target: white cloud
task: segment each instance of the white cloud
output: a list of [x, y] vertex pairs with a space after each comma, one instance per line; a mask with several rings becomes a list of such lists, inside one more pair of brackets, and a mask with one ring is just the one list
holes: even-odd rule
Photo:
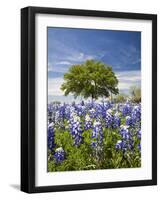
[[135, 85], [136, 86], [140, 86], [141, 84], [141, 72], [140, 70], [136, 70], [134, 71], [129, 71], [117, 72], [116, 75], [119, 81], [118, 88], [122, 91], [128, 91], [130, 87]]
[[91, 55], [86, 55], [85, 53], [81, 52], [80, 54], [79, 52], [78, 59], [80, 62], [83, 61], [90, 59], [94, 59], [95, 56]]
[[61, 61], [56, 63], [58, 65], [71, 65], [72, 63], [68, 61]]
[[52, 70], [52, 66], [50, 62], [48, 62], [48, 72], [51, 72]]
[[64, 56], [64, 60], [57, 60], [56, 62], [56, 58], [54, 62], [49, 62], [48, 65], [48, 72], [59, 72], [64, 73], [68, 71], [69, 67], [73, 65], [74, 64], [78, 64], [83, 62], [87, 60], [94, 59], [96, 59], [96, 56], [86, 54], [82, 52], [70, 52], [70, 56]]
[[83, 62], [89, 59], [93, 59], [97, 57], [95, 55], [91, 55], [83, 53], [84, 52], [78, 52], [74, 51], [69, 53], [71, 54], [65, 58], [70, 62], [74, 63], [78, 63]]
[[62, 41], [54, 40], [54, 46], [56, 46], [56, 52], [53, 48], [53, 51], [50, 52], [50, 61], [54, 66], [57, 65], [70, 65], [79, 63], [83, 62], [88, 59], [97, 59], [101, 57], [102, 57], [102, 51], [100, 54], [100, 51], [97, 55], [92, 53], [87, 53], [83, 51], [79, 48], [76, 45], [76, 49], [73, 45], [65, 45], [67, 44], [60, 42]]
[[55, 72], [66, 73], [68, 70], [68, 66], [62, 66], [60, 67], [58, 63], [57, 62], [57, 66], [52, 64], [48, 63], [48, 72]]
[[52, 95], [58, 96], [62, 96], [63, 94], [63, 92], [60, 88], [63, 82], [63, 78], [56, 78], [50, 79], [49, 77], [48, 82], [48, 95], [54, 96]]

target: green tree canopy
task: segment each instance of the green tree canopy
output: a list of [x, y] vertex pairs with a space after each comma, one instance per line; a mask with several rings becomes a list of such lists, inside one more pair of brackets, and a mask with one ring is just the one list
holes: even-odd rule
[[71, 92], [75, 97], [79, 96], [83, 96], [85, 98], [91, 97], [92, 99], [96, 99], [99, 97], [109, 97], [111, 92], [111, 94], [118, 94], [118, 82], [117, 78], [112, 70], [112, 67], [109, 66], [99, 61], [91, 60], [87, 60], [85, 63], [81, 64], [74, 65], [70, 67], [68, 72], [64, 74], [64, 82], [61, 87], [61, 88], [64, 92], [65, 95], [67, 95]]

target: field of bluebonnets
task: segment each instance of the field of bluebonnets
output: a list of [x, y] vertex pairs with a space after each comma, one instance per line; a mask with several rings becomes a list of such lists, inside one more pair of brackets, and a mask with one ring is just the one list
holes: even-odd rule
[[48, 172], [59, 171], [85, 170], [100, 169], [132, 168], [139, 167], [141, 166], [141, 104], [129, 102], [123, 103], [113, 103], [106, 101], [93, 101], [87, 102], [81, 101], [83, 102], [67, 104], [54, 103], [48, 104]]

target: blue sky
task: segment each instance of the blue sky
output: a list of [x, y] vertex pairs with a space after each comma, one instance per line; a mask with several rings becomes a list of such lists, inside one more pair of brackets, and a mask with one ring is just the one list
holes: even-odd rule
[[141, 82], [141, 32], [120, 31], [104, 30], [84, 29], [62, 28], [56, 28], [52, 27], [48, 29], [48, 97], [49, 101], [51, 100], [70, 101], [72, 98], [72, 96], [67, 97], [63, 97], [63, 93], [60, 89], [60, 87], [63, 82], [63, 74], [68, 71], [69, 67], [74, 64], [84, 63], [83, 62], [88, 59], [94, 59], [99, 60], [111, 66], [116, 74], [119, 80], [119, 86], [120, 92], [128, 93], [129, 87], [133, 85], [137, 85], [140, 86]]

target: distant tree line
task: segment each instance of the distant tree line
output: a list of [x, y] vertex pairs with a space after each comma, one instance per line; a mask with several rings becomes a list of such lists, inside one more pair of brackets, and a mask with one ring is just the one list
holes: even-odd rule
[[119, 102], [123, 103], [127, 101], [128, 100], [134, 103], [140, 103], [141, 101], [141, 88], [137, 86], [131, 86], [129, 90], [129, 95], [125, 94], [122, 93], [115, 96], [113, 100], [114, 100], [115, 103], [121, 103]]

